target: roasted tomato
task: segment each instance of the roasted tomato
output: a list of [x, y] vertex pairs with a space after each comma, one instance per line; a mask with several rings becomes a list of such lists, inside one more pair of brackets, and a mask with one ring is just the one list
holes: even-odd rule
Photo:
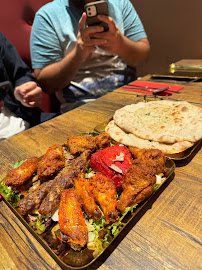
[[95, 153], [91, 156], [91, 166], [93, 170], [98, 171], [107, 176], [114, 181], [115, 185], [116, 185], [117, 189], [120, 189], [126, 173], [130, 167], [132, 163], [132, 156], [130, 152], [126, 146], [119, 144], [121, 145], [115, 145], [104, 149]]

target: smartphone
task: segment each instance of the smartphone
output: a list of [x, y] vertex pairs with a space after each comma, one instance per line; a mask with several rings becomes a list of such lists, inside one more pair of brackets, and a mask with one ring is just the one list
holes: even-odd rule
[[106, 1], [94, 1], [96, 2], [92, 2], [85, 5], [85, 11], [87, 15], [87, 25], [90, 26], [94, 26], [98, 25], [104, 27], [104, 31], [108, 31], [109, 29], [108, 24], [105, 23], [105, 22], [98, 20], [97, 15], [103, 15], [108, 16], [108, 5]]
[[3, 81], [5, 82], [1, 82], [0, 85], [0, 101], [4, 100], [5, 97], [10, 89], [11, 89], [12, 85], [10, 81]]

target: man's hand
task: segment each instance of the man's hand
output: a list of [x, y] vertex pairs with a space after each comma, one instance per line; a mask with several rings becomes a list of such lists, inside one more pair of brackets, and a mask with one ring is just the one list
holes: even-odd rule
[[139, 39], [141, 40], [135, 41], [131, 40], [123, 35], [120, 31], [111, 17], [109, 17], [102, 15], [98, 15], [98, 19], [108, 24], [109, 28], [110, 29], [106, 32], [98, 33], [92, 33], [91, 32], [90, 37], [96, 39], [105, 40], [105, 44], [101, 45], [97, 45], [101, 48], [107, 52], [111, 54], [119, 55], [129, 66], [133, 66], [135, 67], [147, 61], [149, 55], [150, 49], [150, 47], [149, 42], [147, 38]]
[[98, 38], [91, 38], [91, 37], [104, 31], [104, 28], [100, 26], [94, 26], [86, 27], [85, 24], [87, 16], [85, 12], [84, 12], [79, 22], [79, 31], [77, 37], [77, 42], [76, 49], [80, 56], [83, 62], [84, 61], [85, 61], [91, 53], [95, 51], [96, 47], [97, 46], [101, 46], [106, 44], [107, 42], [103, 36], [99, 36]]
[[123, 36], [116, 25], [112, 18], [104, 15], [97, 15], [98, 19], [108, 24], [109, 29], [107, 32], [99, 33], [92, 33], [91, 32], [90, 37], [95, 39], [106, 40], [105, 43], [106, 44], [97, 45], [101, 48], [111, 54], [119, 54], [120, 47], [122, 44], [123, 40]]
[[36, 83], [32, 81], [25, 83], [15, 88], [14, 94], [16, 99], [21, 102], [24, 106], [29, 107], [38, 107], [41, 105], [42, 97], [42, 89], [39, 87], [38, 87]]

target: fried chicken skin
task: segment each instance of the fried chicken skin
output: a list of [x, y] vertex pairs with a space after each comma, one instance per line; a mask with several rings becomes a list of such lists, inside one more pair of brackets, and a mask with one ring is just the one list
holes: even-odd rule
[[67, 140], [65, 144], [69, 149], [71, 154], [73, 155], [84, 152], [85, 150], [89, 150], [94, 151], [99, 149], [103, 149], [110, 146], [110, 136], [106, 134], [100, 134], [100, 135], [93, 137], [89, 135], [81, 136], [77, 136], [71, 135], [73, 136], [68, 136]]
[[86, 179], [84, 174], [81, 174], [77, 177], [79, 178], [74, 179], [74, 184], [76, 193], [83, 208], [88, 216], [89, 217], [95, 219], [93, 220], [98, 220], [102, 215], [102, 214], [100, 210], [96, 204], [95, 201], [93, 193], [94, 193], [94, 187], [90, 181], [88, 180], [90, 179]]
[[164, 173], [166, 172], [166, 165], [165, 167], [166, 158], [164, 154], [160, 150], [156, 149], [140, 149], [136, 147], [129, 147], [129, 149], [135, 159], [139, 159], [146, 163], [147, 162], [149, 162], [149, 166], [152, 166], [155, 171], [155, 174]]
[[154, 149], [148, 149], [140, 150], [137, 148], [133, 148], [132, 154], [138, 158], [134, 160], [132, 165], [126, 174], [123, 184], [123, 191], [117, 204], [117, 207], [120, 212], [123, 213], [127, 207], [133, 206], [139, 203], [147, 198], [152, 194], [153, 190], [153, 186], [156, 182], [156, 174], [167, 172], [166, 171], [165, 163], [166, 159], [160, 150]]
[[71, 135], [73, 136], [68, 136], [67, 140], [65, 144], [69, 149], [71, 154], [73, 155], [75, 154], [84, 152], [85, 150], [89, 150], [94, 151], [96, 147], [95, 141], [93, 137], [89, 135], [83, 136], [77, 136]]
[[123, 184], [123, 192], [122, 192], [119, 200], [117, 203], [117, 209], [122, 213], [124, 212], [126, 208], [135, 205], [139, 203], [151, 195], [153, 191], [153, 183], [155, 183], [156, 179], [156, 177], [151, 175], [149, 171], [145, 171], [145, 166], [141, 164], [133, 164], [130, 168], [126, 174]]
[[100, 173], [96, 173], [96, 175], [90, 178], [90, 180], [94, 187], [94, 196], [95, 200], [100, 206], [104, 214], [104, 215], [106, 222], [110, 224], [116, 222], [118, 219], [118, 212], [116, 209], [117, 202], [117, 198], [116, 187], [112, 180]]
[[6, 178], [5, 183], [8, 186], [18, 187], [18, 186], [22, 185], [31, 178], [36, 171], [37, 171], [38, 165], [38, 161], [39, 161], [37, 157], [31, 157], [24, 162], [17, 168], [15, 168], [9, 171]]
[[94, 137], [94, 138], [96, 145], [97, 150], [101, 150], [110, 146], [111, 140], [110, 136], [109, 135], [105, 133], [106, 134], [101, 134]]
[[57, 144], [50, 147], [49, 148], [41, 160], [40, 160], [37, 172], [38, 177], [42, 180], [47, 180], [52, 178], [53, 177], [64, 167], [65, 163], [64, 151], [63, 147]]
[[61, 197], [59, 209], [59, 224], [61, 232], [67, 236], [67, 241], [72, 249], [77, 250], [79, 250], [87, 244], [88, 236], [87, 226], [85, 220], [84, 216], [82, 212], [80, 204], [75, 191], [74, 189], [70, 188], [71, 189], [64, 190], [61, 195]]
[[54, 182], [49, 192], [42, 202], [39, 208], [39, 213], [46, 216], [52, 216], [57, 209], [59, 205], [60, 201], [60, 197], [63, 190], [67, 189], [74, 185], [74, 178], [76, 178], [81, 172], [85, 172], [89, 167], [91, 151], [89, 150], [85, 150], [81, 155], [74, 159], [68, 161], [65, 168], [55, 177]]

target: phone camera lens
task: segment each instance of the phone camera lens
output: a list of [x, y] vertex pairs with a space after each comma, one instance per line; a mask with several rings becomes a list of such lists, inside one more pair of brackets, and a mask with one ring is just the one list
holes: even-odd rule
[[89, 6], [88, 10], [90, 11], [91, 9]]
[[87, 13], [90, 15], [88, 16], [91, 16], [91, 12]]

